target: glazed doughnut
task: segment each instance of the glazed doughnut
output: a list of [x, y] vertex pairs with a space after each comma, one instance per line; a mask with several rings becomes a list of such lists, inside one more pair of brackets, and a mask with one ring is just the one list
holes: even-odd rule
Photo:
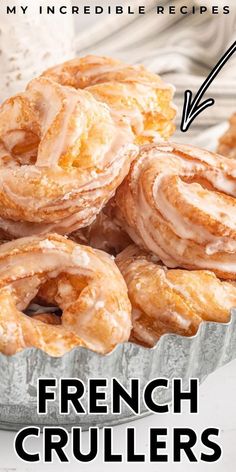
[[132, 321], [133, 327], [130, 340], [151, 348], [164, 333], [173, 333], [188, 336], [194, 335], [202, 321], [228, 322], [230, 318], [230, 309], [236, 305], [236, 287], [230, 283], [220, 281], [213, 272], [204, 270], [192, 271], [177, 269], [168, 269], [156, 262], [154, 257], [132, 244], [116, 257], [116, 261], [127, 283], [129, 296], [132, 306]]
[[[103, 354], [111, 351], [117, 344], [128, 340], [131, 327], [131, 309], [124, 280], [111, 256], [88, 247], [79, 245], [61, 236], [50, 233], [47, 237], [39, 236], [24, 238], [4, 244], [0, 247], [0, 351], [7, 355], [11, 355], [28, 347], [38, 348], [53, 356], [61, 356], [76, 346], [83, 346]], [[62, 310], [61, 325], [53, 325], [48, 316], [44, 315], [43, 321], [23, 313], [36, 296], [47, 304], [57, 306]]]
[[78, 88], [83, 89], [101, 83], [114, 81], [123, 82], [130, 82], [134, 81], [140, 83], [154, 84], [158, 83], [162, 83], [160, 77], [154, 74], [141, 65], [135, 66], [127, 64], [119, 60], [109, 57], [92, 55], [88, 55], [84, 57], [78, 57], [53, 67], [44, 72], [43, 75], [50, 78], [56, 82], [78, 89]]
[[110, 216], [105, 213], [105, 210], [102, 210], [96, 218], [96, 219], [90, 226], [81, 229], [68, 236], [76, 242], [90, 246], [104, 251], [110, 253], [108, 254], [116, 255], [132, 243], [131, 239], [125, 231], [117, 224], [115, 222]]
[[111, 197], [128, 172], [131, 161], [136, 155], [137, 147], [131, 143], [132, 137], [129, 127], [122, 123], [115, 122], [107, 105], [97, 102], [89, 92], [65, 87], [41, 77], [32, 81], [25, 92], [5, 101], [0, 108], [0, 236], [10, 238], [46, 233], [51, 230], [64, 234], [88, 225], [94, 220], [96, 215]]
[[229, 121], [229, 128], [219, 140], [219, 142], [217, 152], [221, 154], [230, 158], [236, 158], [236, 113], [231, 116], [231, 117]]
[[160, 77], [147, 70], [142, 66], [132, 66], [111, 58], [90, 55], [83, 58], [77, 58], [47, 70], [43, 75], [63, 85], [68, 85], [77, 89], [86, 88], [98, 100], [106, 103], [110, 106], [118, 120], [124, 121], [130, 125], [137, 143], [139, 144], [156, 140], [160, 141], [161, 136], [166, 139], [174, 132], [175, 127], [173, 123], [176, 113], [176, 109], [172, 103], [173, 94], [174, 90], [172, 86], [165, 84]]
[[117, 191], [113, 205], [113, 213], [120, 224], [125, 229], [136, 244], [156, 254], [166, 266], [171, 268], [180, 267], [188, 269], [207, 269], [212, 270], [221, 278], [236, 280], [236, 162], [232, 160], [192, 146], [164, 143], [159, 145], [155, 144], [143, 146], [140, 150], [139, 156], [131, 167], [130, 173]]

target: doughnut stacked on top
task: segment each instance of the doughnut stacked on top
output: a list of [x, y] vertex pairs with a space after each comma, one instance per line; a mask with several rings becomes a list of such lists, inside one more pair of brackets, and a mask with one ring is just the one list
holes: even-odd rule
[[111, 58], [89, 56], [54, 67], [30, 82], [25, 91], [7, 100], [0, 107], [0, 239], [12, 241], [0, 245], [0, 351], [9, 355], [31, 346], [41, 349], [53, 356], [60, 356], [77, 346], [82, 346], [103, 354], [109, 352], [119, 343], [129, 340], [150, 347], [165, 333], [171, 332], [189, 336], [195, 334], [202, 320], [225, 322], [229, 320], [230, 310], [236, 303], [236, 167], [235, 161], [191, 146], [164, 143], [174, 131], [175, 108], [172, 103], [173, 88], [142, 66], [130, 66]]

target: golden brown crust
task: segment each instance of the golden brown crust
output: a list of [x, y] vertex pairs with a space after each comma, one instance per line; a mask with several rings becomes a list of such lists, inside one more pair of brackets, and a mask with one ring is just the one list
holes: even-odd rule
[[35, 320], [38, 320], [50, 325], [61, 325], [61, 318], [58, 316], [52, 313], [37, 313], [39, 314], [35, 314], [31, 315], [31, 318]]
[[55, 81], [67, 86], [71, 86], [77, 89], [79, 88], [83, 89], [100, 83], [116, 81], [119, 82], [133, 82], [151, 84], [163, 84], [162, 80], [159, 76], [148, 71], [144, 66], [140, 65], [135, 66], [127, 64], [119, 60], [110, 57], [91, 55], [86, 55], [88, 56], [75, 58], [53, 67], [44, 72], [43, 76], [50, 78]]
[[175, 269], [168, 269], [156, 262], [156, 258], [135, 246], [131, 245], [116, 257], [116, 261], [127, 283], [129, 296], [132, 306], [132, 321], [133, 327], [130, 340], [151, 348], [164, 333], [173, 333], [188, 336], [194, 335], [202, 321], [228, 322], [230, 317], [230, 309], [236, 305], [236, 287], [230, 283], [220, 281], [213, 272], [204, 270], [194, 271]]
[[[45, 237], [30, 237], [7, 243], [0, 246], [0, 351], [5, 354], [10, 355], [29, 347], [39, 348], [53, 356], [61, 356], [76, 346], [84, 346], [101, 353], [108, 353], [119, 343], [128, 340], [131, 327], [131, 309], [124, 280], [112, 258], [106, 254], [88, 247], [79, 245], [59, 235], [50, 234]], [[50, 318], [56, 315], [43, 314], [30, 317], [23, 312], [36, 297], [46, 305], [58, 306], [62, 310], [61, 324], [52, 323]]]
[[44, 234], [52, 230], [64, 234], [88, 225], [94, 220], [96, 215], [111, 197], [128, 172], [132, 159], [137, 155], [137, 147], [131, 143], [133, 138], [129, 128], [125, 123], [119, 123], [114, 120], [108, 107], [95, 99], [89, 92], [62, 86], [42, 77], [32, 81], [25, 92], [9, 99], [0, 106], [0, 137], [1, 141], [0, 152], [0, 237], [17, 237], [35, 234]]
[[141, 147], [139, 155], [132, 165], [128, 176], [118, 189], [113, 204], [113, 215], [116, 219], [128, 233], [135, 243], [154, 253], [169, 267], [182, 267], [188, 269], [211, 269], [221, 278], [236, 279], [236, 161], [226, 158], [192, 146], [164, 143], [159, 145], [149, 145]]
[[95, 56], [90, 55], [82, 58], [77, 58], [47, 70], [43, 75], [61, 84], [71, 86], [77, 89], [86, 88], [96, 99], [109, 105], [117, 119], [124, 121], [129, 124], [134, 134], [135, 143], [142, 144], [163, 138], [168, 139], [175, 129], [173, 122], [176, 114], [176, 109], [172, 103], [174, 89], [170, 85], [166, 85], [159, 76], [149, 71], [142, 66], [131, 66], [112, 58]]
[[231, 158], [236, 158], [236, 113], [234, 114], [233, 114], [229, 120], [229, 128], [219, 140], [218, 149], [217, 147], [217, 152], [222, 155]]

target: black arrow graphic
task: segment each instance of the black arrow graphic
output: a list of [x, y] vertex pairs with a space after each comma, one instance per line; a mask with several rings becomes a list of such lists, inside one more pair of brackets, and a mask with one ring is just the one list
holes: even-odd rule
[[212, 106], [215, 102], [214, 98], [210, 98], [204, 101], [199, 105], [200, 100], [210, 85], [223, 67], [234, 53], [236, 50], [236, 40], [225, 53], [213, 69], [202, 85], [199, 89], [195, 97], [192, 102], [193, 94], [191, 90], [186, 90], [184, 96], [184, 103], [183, 108], [182, 119], [180, 128], [182, 132], [186, 132], [195, 118], [205, 109], [210, 106]]

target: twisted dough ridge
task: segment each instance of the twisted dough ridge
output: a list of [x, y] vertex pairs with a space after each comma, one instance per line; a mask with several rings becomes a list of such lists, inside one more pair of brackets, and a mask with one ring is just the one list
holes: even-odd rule
[[236, 279], [236, 161], [226, 158], [192, 146], [164, 143], [159, 145], [151, 145], [143, 146], [140, 150], [139, 156], [132, 165], [128, 176], [118, 189], [113, 204], [113, 211], [117, 220], [128, 233], [134, 242], [157, 255], [167, 267], [182, 267], [188, 269], [209, 269], [214, 271], [219, 277], [229, 279]]
[[[76, 346], [84, 346], [100, 353], [106, 353], [112, 350], [116, 344], [128, 340], [131, 327], [131, 309], [124, 280], [112, 258], [103, 252], [79, 245], [61, 236], [54, 234], [50, 234], [45, 237], [29, 237], [6, 243], [0, 246], [0, 351], [9, 356], [27, 347], [36, 347], [53, 356], [61, 356]], [[61, 325], [56, 325], [53, 321], [50, 314], [32, 317], [22, 313], [36, 296], [47, 305], [57, 305], [62, 310]]]
[[111, 197], [128, 172], [132, 159], [136, 156], [137, 148], [131, 143], [132, 135], [127, 125], [113, 119], [109, 107], [95, 99], [89, 92], [62, 86], [46, 78], [42, 77], [32, 81], [24, 92], [5, 101], [0, 108], [0, 237], [17, 237], [38, 234], [45, 234], [51, 230], [64, 234], [88, 225], [94, 220], [96, 215]]
[[219, 142], [217, 152], [222, 155], [231, 158], [236, 158], [236, 113], [235, 113], [230, 117], [229, 124], [229, 128], [219, 140]]
[[117, 119], [124, 121], [130, 125], [135, 139], [138, 144], [160, 140], [160, 136], [166, 139], [174, 132], [175, 128], [173, 123], [176, 113], [176, 109], [172, 102], [174, 90], [172, 86], [165, 84], [160, 77], [146, 69], [140, 65], [134, 66], [128, 65], [118, 60], [108, 57], [102, 57], [90, 55], [85, 57], [76, 59], [69, 61], [45, 71], [43, 75], [63, 85], [68, 85], [78, 89], [87, 89], [96, 99], [109, 105]]
[[153, 256], [140, 249], [132, 244], [116, 257], [116, 261], [127, 283], [129, 296], [132, 306], [132, 320], [133, 328], [131, 334], [131, 341], [150, 347], [154, 346], [158, 339], [165, 333], [173, 333], [188, 336], [194, 335], [202, 321], [229, 322], [231, 308], [236, 305], [236, 288], [232, 283], [220, 281], [213, 272], [204, 270], [190, 271], [178, 269], [168, 269], [164, 266], [158, 264]]

